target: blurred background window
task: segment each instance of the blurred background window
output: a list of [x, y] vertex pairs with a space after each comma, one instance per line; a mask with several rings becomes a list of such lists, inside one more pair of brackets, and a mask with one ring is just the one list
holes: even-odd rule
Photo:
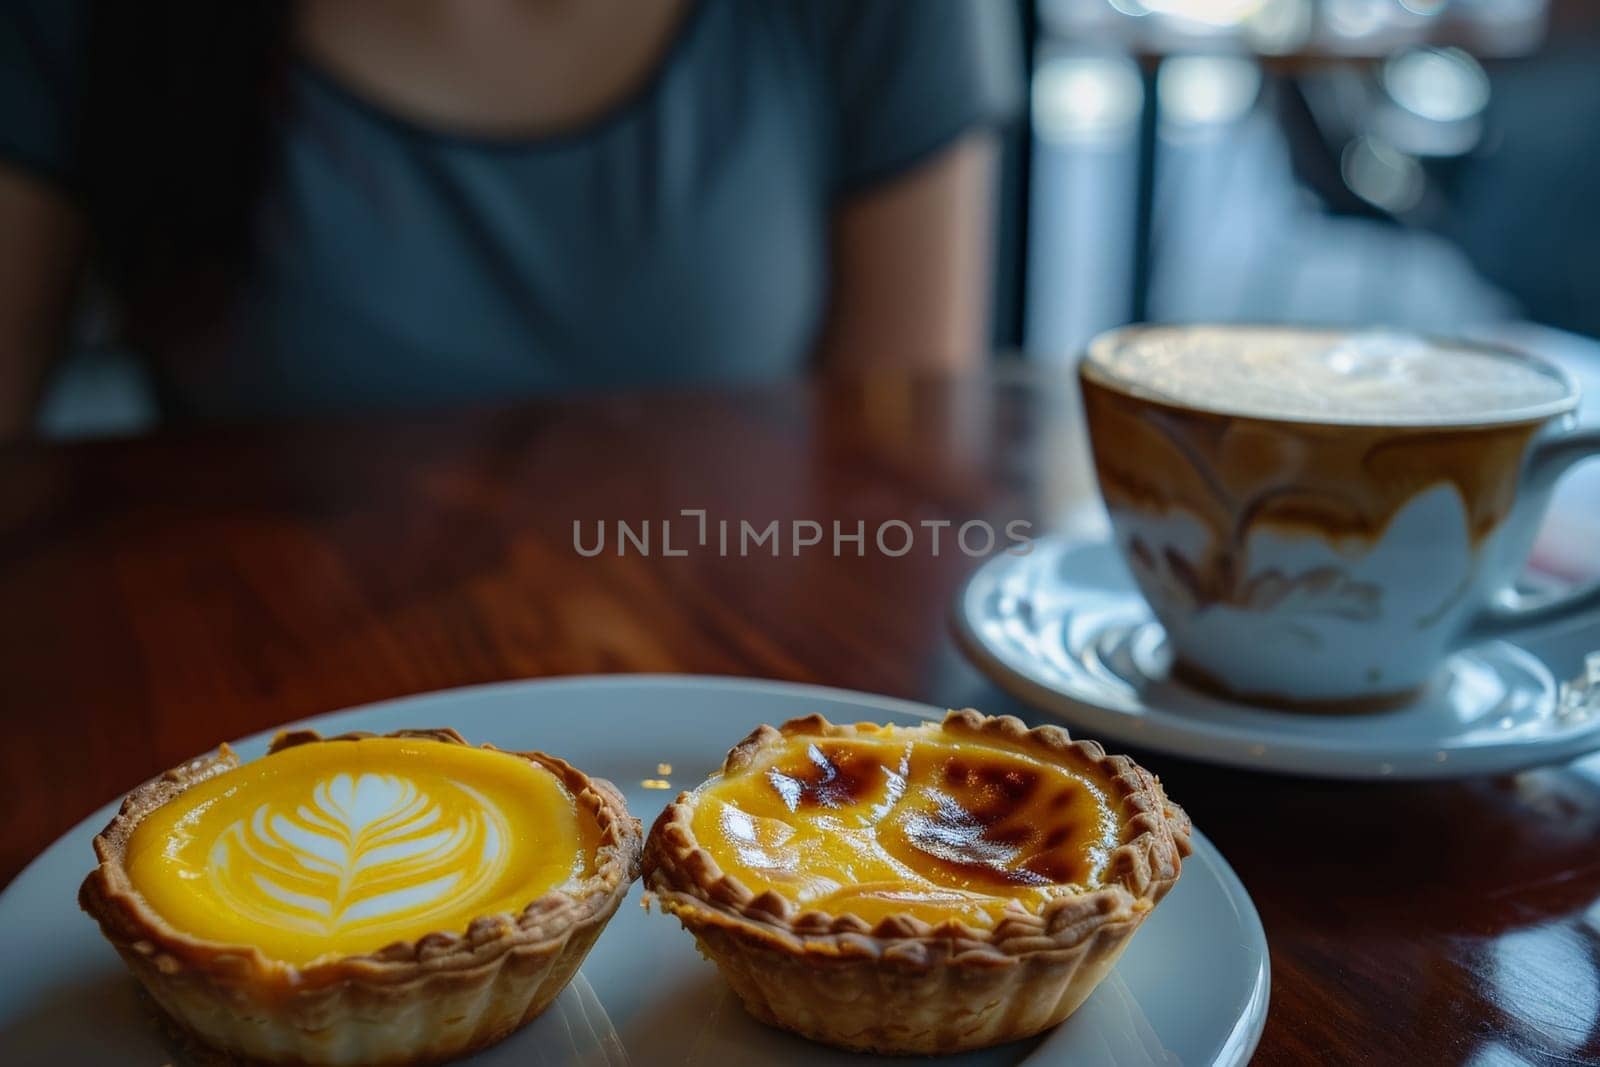
[[1025, 296], [1013, 339], [1045, 358], [1068, 359], [1094, 332], [1132, 319], [1290, 321], [1388, 324], [1456, 334], [1516, 318], [1600, 336], [1600, 198], [1600, 5], [1582, 0], [1040, 0], [1028, 6], [1029, 55], [1033, 56], [1027, 225], [1010, 250], [1024, 262]]

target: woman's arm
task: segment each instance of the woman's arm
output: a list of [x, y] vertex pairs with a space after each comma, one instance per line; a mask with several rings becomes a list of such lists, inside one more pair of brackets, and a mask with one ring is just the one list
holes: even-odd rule
[[70, 313], [83, 260], [86, 228], [80, 212], [57, 191], [15, 169], [0, 165], [0, 441], [28, 433], [47, 371], [64, 346]]
[[997, 139], [990, 131], [977, 131], [964, 136], [913, 170], [849, 197], [836, 206], [832, 222], [832, 286], [829, 309], [818, 347], [824, 371], [850, 373], [889, 367], [953, 371], [979, 367], [988, 346]]

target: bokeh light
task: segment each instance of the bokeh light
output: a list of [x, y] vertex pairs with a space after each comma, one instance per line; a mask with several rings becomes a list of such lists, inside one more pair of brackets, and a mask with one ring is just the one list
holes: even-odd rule
[[1344, 150], [1341, 161], [1341, 173], [1347, 186], [1366, 201], [1389, 213], [1399, 215], [1414, 209], [1421, 201], [1426, 188], [1426, 180], [1420, 164], [1416, 159], [1373, 137], [1364, 136], [1354, 139]]
[[1137, 65], [1129, 58], [1109, 56], [1060, 56], [1043, 60], [1035, 73], [1032, 86], [1033, 119], [1036, 133], [1043, 141], [1060, 143], [1102, 140], [1133, 128], [1143, 103], [1143, 86]]
[[1411, 48], [1390, 59], [1383, 67], [1382, 86], [1393, 101], [1417, 116], [1436, 122], [1460, 122], [1480, 115], [1490, 100], [1490, 82], [1482, 66], [1470, 55], [1455, 48]]
[[1180, 56], [1168, 60], [1162, 67], [1158, 82], [1158, 98], [1163, 120], [1182, 126], [1221, 125], [1236, 121], [1247, 115], [1257, 99], [1262, 81], [1260, 70], [1256, 63], [1243, 57], [1223, 56]]

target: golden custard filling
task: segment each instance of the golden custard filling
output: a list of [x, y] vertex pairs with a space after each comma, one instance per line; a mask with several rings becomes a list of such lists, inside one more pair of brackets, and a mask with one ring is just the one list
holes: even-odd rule
[[478, 916], [519, 913], [530, 901], [592, 872], [599, 833], [595, 820], [579, 812], [572, 795], [550, 770], [515, 755], [425, 739], [365, 738], [311, 743], [288, 748], [197, 784], [146, 816], [131, 835], [125, 864], [134, 888], [167, 923], [199, 939], [256, 947], [268, 956], [297, 966], [331, 955], [361, 954], [433, 932], [461, 932]]
[[992, 926], [1013, 903], [1034, 910], [1053, 898], [1099, 888], [1112, 851], [1121, 843], [1121, 818], [1109, 787], [1092, 768], [1076, 769], [1040, 760], [1026, 753], [949, 738], [919, 728], [884, 727], [875, 734], [850, 738], [791, 738], [736, 774], [712, 779], [699, 789], [691, 827], [696, 839], [720, 865], [758, 894], [771, 889], [806, 910], [855, 915], [869, 922], [905, 912], [931, 923], [955, 919], [980, 927]]

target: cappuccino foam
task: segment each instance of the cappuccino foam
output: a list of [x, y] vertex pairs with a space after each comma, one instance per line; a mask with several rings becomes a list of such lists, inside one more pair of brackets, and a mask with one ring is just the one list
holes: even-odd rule
[[1510, 420], [1547, 414], [1573, 395], [1571, 387], [1555, 373], [1516, 355], [1386, 331], [1344, 332], [1227, 326], [1147, 327], [1113, 335], [1092, 346], [1087, 362], [1119, 383], [1142, 394], [1179, 405], [1244, 416], [1372, 424], [1440, 424]]

